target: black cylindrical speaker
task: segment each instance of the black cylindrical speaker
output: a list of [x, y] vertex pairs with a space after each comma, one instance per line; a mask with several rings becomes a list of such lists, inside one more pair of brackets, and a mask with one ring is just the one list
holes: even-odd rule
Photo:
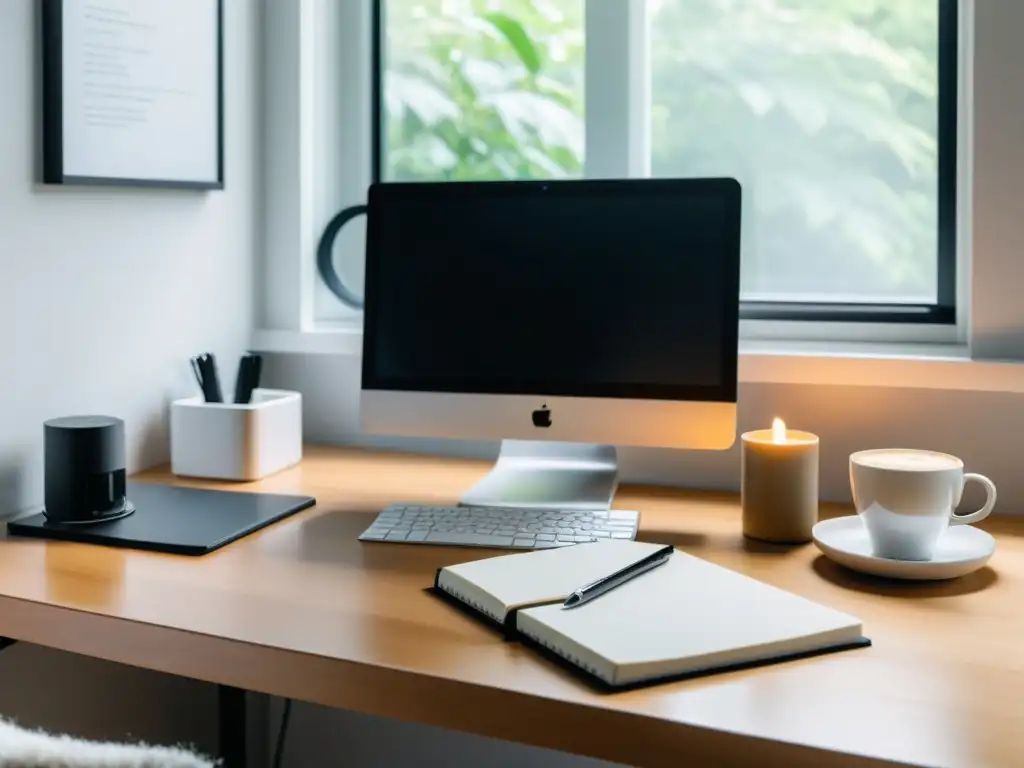
[[124, 422], [118, 418], [103, 416], [73, 416], [49, 420], [44, 423], [44, 502], [47, 521], [61, 523], [91, 523], [108, 521], [131, 513], [134, 509], [126, 497], [126, 474]]

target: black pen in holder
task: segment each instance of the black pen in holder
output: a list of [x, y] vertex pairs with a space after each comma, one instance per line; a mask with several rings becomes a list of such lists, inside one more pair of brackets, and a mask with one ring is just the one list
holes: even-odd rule
[[214, 355], [210, 353], [205, 353], [190, 359], [191, 366], [204, 398], [207, 403], [222, 403], [223, 399]]
[[240, 360], [236, 381], [234, 399], [234, 404], [247, 404], [251, 402], [253, 393], [260, 383], [262, 363], [262, 356], [255, 354], [247, 354]]

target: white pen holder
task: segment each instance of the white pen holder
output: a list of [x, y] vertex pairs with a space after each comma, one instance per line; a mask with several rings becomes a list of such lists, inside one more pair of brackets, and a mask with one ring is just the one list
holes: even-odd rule
[[255, 389], [250, 404], [206, 403], [201, 396], [179, 400], [171, 404], [171, 455], [172, 473], [181, 476], [246, 481], [259, 479], [299, 463], [302, 457], [302, 409], [300, 393], [280, 390]]

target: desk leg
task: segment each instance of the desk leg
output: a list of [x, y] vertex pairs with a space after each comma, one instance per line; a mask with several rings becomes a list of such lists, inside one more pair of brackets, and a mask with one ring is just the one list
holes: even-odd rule
[[246, 720], [245, 691], [231, 686], [218, 685], [218, 714], [219, 750], [223, 768], [246, 768]]

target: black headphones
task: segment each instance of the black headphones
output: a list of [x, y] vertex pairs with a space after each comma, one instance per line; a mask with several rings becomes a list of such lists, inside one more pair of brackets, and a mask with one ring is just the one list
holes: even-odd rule
[[333, 247], [338, 234], [345, 225], [354, 218], [367, 213], [368, 205], [355, 205], [342, 210], [333, 217], [326, 227], [320, 239], [317, 249], [317, 267], [320, 275], [325, 284], [332, 293], [344, 303], [357, 309], [363, 309], [364, 305], [363, 297], [356, 294], [342, 282], [334, 266], [333, 259]]

